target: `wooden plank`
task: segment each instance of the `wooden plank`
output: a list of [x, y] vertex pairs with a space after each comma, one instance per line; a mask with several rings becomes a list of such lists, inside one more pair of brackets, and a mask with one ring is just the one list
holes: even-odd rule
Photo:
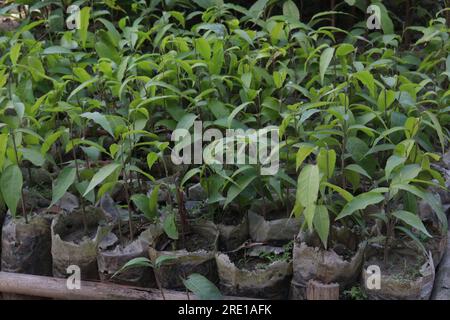
[[[80, 289], [68, 290], [65, 279], [14, 273], [0, 272], [0, 292], [64, 300], [164, 300], [161, 292], [157, 289], [152, 289], [124, 286], [110, 283], [106, 283], [86, 281], [81, 281]], [[171, 290], [163, 289], [165, 300], [188, 300], [187, 293]], [[247, 298], [227, 296], [223, 299], [232, 300], [238, 299], [242, 300]], [[189, 299], [195, 300], [198, 298], [190, 292]]]
[[318, 281], [314, 280], [310, 280], [307, 284], [307, 300], [339, 300], [339, 284], [335, 283], [328, 284], [324, 284]]

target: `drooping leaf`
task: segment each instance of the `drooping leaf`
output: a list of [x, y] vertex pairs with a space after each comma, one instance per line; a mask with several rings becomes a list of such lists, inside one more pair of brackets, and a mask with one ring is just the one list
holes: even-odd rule
[[365, 209], [367, 206], [376, 204], [384, 200], [384, 196], [379, 193], [372, 192], [368, 192], [359, 195], [355, 197], [349, 202], [345, 205], [341, 212], [337, 217], [336, 220], [338, 220], [353, 214], [356, 211]]
[[397, 167], [405, 162], [407, 160], [403, 157], [400, 157], [396, 155], [391, 155], [393, 156], [390, 156], [386, 163], [385, 170], [385, 175], [386, 179], [389, 179], [390, 176], [392, 171]]
[[166, 255], [160, 255], [155, 261], [155, 267], [158, 268], [167, 263], [168, 262], [178, 259], [177, 258], [176, 256]]
[[320, 59], [320, 76], [321, 82], [323, 85], [325, 74], [333, 57], [335, 49], [332, 47], [327, 47], [322, 53]]
[[201, 37], [195, 41], [196, 49], [196, 51], [201, 55], [204, 60], [209, 61], [210, 61], [211, 57], [211, 48], [209, 42], [205, 38]]
[[420, 218], [416, 215], [410, 212], [403, 210], [399, 210], [392, 213], [392, 215], [398, 219], [399, 219], [404, 222], [408, 225], [420, 231], [429, 237], [431, 237], [431, 236], [424, 225]]
[[288, 0], [283, 3], [283, 15], [284, 15], [291, 18], [295, 21], [298, 21], [300, 18], [300, 13], [298, 8], [294, 1], [290, 0]]
[[315, 146], [307, 144], [302, 144], [297, 152], [296, 157], [296, 170], [298, 170], [300, 166], [301, 166], [303, 162], [316, 148]]
[[127, 270], [132, 268], [143, 267], [149, 267], [153, 268], [153, 264], [152, 263], [148, 258], [142, 257], [136, 257], [138, 258], [134, 258], [129, 261], [124, 265], [116, 272], [115, 272], [111, 278], [113, 278], [117, 276], [118, 274], [122, 273]]
[[184, 175], [184, 176], [180, 184], [180, 186], [182, 186], [190, 179], [194, 176], [200, 173], [202, 171], [198, 168], [194, 168], [190, 170]]
[[106, 116], [96, 111], [94, 112], [86, 112], [80, 115], [81, 117], [92, 120], [99, 125], [105, 130], [113, 137], [114, 137], [114, 133], [110, 123], [109, 122], [106, 117]]
[[186, 288], [192, 292], [201, 300], [222, 300], [223, 296], [215, 285], [205, 277], [199, 274], [193, 274], [189, 275], [187, 279], [182, 281]]
[[268, 5], [269, 0], [258, 0], [250, 7], [249, 12], [253, 18], [257, 18], [264, 13], [267, 3]]
[[87, 39], [89, 25], [90, 13], [91, 8], [86, 6], [87, 7], [83, 7], [80, 11], [80, 24], [78, 32], [79, 32], [79, 36], [81, 41], [82, 47], [85, 48]]
[[156, 185], [151, 192], [149, 199], [149, 206], [148, 204], [149, 209], [149, 213], [146, 217], [151, 220], [156, 218], [157, 216], [158, 202], [158, 198], [160, 187], [160, 185]]
[[110, 176], [112, 173], [121, 167], [121, 165], [116, 163], [111, 163], [101, 168], [93, 177], [85, 191], [84, 190], [83, 196], [85, 196], [97, 186]]
[[54, 185], [53, 186], [52, 197], [52, 201], [50, 205], [50, 207], [54, 205], [56, 202], [62, 198], [69, 188], [74, 182], [76, 177], [76, 168], [66, 167], [60, 172], [56, 181]]
[[324, 148], [322, 148], [319, 153], [317, 157], [317, 163], [319, 167], [320, 172], [324, 173], [325, 178], [330, 179], [333, 175], [335, 167], [336, 159], [336, 152], [332, 149], [328, 150]]
[[226, 200], [224, 206], [225, 207], [233, 201], [251, 182], [257, 177], [255, 173], [255, 170], [249, 170], [244, 173], [237, 179], [236, 180], [236, 184], [231, 185], [227, 192]]
[[37, 150], [30, 148], [21, 148], [20, 150], [22, 153], [24, 159], [29, 161], [34, 165], [38, 167], [40, 167], [45, 163], [45, 159], [41, 153]]
[[146, 217], [150, 215], [149, 208], [149, 198], [144, 194], [133, 194], [130, 199], [134, 204]]
[[351, 171], [362, 175], [367, 177], [367, 178], [371, 179], [371, 177], [364, 168], [357, 164], [350, 164], [345, 167], [345, 170]]
[[171, 213], [172, 214], [167, 215], [163, 223], [163, 227], [164, 231], [167, 235], [170, 238], [176, 240], [179, 238], [179, 234], [177, 228], [175, 218], [175, 214]]
[[330, 221], [328, 211], [326, 206], [322, 205], [318, 205], [317, 207], [316, 205], [316, 210], [314, 216], [314, 227], [322, 242], [326, 250], [327, 244], [330, 226]]
[[153, 165], [156, 161], [158, 159], [158, 155], [154, 152], [151, 152], [147, 154], [147, 163], [149, 170], [151, 170], [153, 166]]
[[298, 178], [297, 189], [297, 197], [301, 204], [305, 207], [312, 204], [315, 204], [316, 200], [317, 200], [320, 182], [320, 178], [319, 169], [317, 165], [311, 165], [309, 164], [304, 167], [300, 173]]
[[21, 197], [22, 188], [23, 184], [23, 177], [20, 168], [14, 164], [7, 167], [3, 172], [0, 179], [0, 188], [3, 198], [13, 217], [17, 216], [16, 215], [17, 207], [19, 201]]

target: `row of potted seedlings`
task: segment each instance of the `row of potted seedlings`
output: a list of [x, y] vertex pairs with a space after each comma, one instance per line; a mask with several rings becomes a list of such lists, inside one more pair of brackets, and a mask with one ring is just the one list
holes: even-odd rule
[[[83, 279], [108, 281], [137, 286], [183, 289], [183, 279], [193, 273], [199, 273], [218, 285], [224, 294], [249, 297], [277, 299], [305, 299], [308, 280], [317, 280], [324, 284], [337, 283], [342, 291], [356, 285], [359, 279], [368, 298], [391, 299], [395, 298], [428, 299], [433, 287], [435, 267], [439, 264], [445, 249], [446, 233], [439, 233], [439, 223], [432, 219], [427, 224], [428, 230], [435, 230], [434, 238], [425, 243], [425, 251], [420, 251], [413, 242], [394, 238], [387, 263], [383, 247], [373, 238], [368, 238], [358, 226], [348, 221], [331, 225], [326, 245], [318, 232], [304, 228], [305, 219], [292, 217], [283, 207], [281, 200], [270, 202], [256, 200], [247, 212], [236, 206], [230, 206], [212, 219], [205, 219], [209, 206], [205, 204], [207, 194], [199, 184], [193, 185], [184, 192], [174, 178], [169, 184], [166, 179], [148, 185], [149, 193], [131, 197], [137, 212], [129, 215], [127, 210], [117, 204], [125, 188], [118, 188], [112, 196], [105, 194], [96, 205], [86, 205], [71, 193], [67, 192], [48, 210], [49, 201], [39, 195], [33, 197], [28, 178], [23, 200], [24, 214], [13, 216], [9, 210], [3, 223], [1, 261], [2, 271], [61, 277], [66, 277], [69, 265], [79, 265]], [[366, 290], [365, 285], [370, 274], [366, 271], [372, 265], [383, 266], [380, 291]], [[164, 261], [156, 268], [127, 268], [122, 272], [123, 266], [139, 257], [148, 258], [152, 261]], [[377, 211], [377, 206], [369, 206], [364, 212]]]

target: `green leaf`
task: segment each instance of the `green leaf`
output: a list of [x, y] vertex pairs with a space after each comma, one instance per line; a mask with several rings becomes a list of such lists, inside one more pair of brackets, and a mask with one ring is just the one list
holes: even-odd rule
[[195, 45], [196, 51], [200, 54], [205, 61], [210, 61], [211, 57], [211, 48], [209, 42], [205, 38], [201, 37], [197, 39], [196, 38]]
[[160, 257], [159, 255], [155, 261], [155, 267], [158, 268], [164, 264], [170, 261], [178, 259], [177, 258], [176, 256], [162, 255]]
[[72, 168], [68, 167], [61, 170], [55, 183], [53, 186], [52, 197], [52, 201], [49, 207], [53, 206], [59, 199], [61, 199], [68, 189], [74, 182], [76, 177], [76, 168]]
[[129, 261], [124, 265], [116, 272], [115, 272], [111, 278], [113, 278], [119, 274], [127, 270], [132, 268], [143, 267], [149, 267], [153, 268], [153, 265], [149, 259], [144, 257], [138, 257], [133, 259], [132, 259]]
[[303, 162], [316, 148], [316, 146], [307, 144], [302, 144], [297, 152], [296, 157], [296, 170], [298, 170], [300, 166], [301, 166]]
[[5, 159], [5, 154], [7, 149], [8, 139], [8, 134], [6, 133], [2, 133], [4, 134], [0, 134], [0, 172], [3, 168], [3, 167]]
[[52, 47], [47, 47], [42, 53], [43, 55], [58, 54], [71, 54], [72, 52], [71, 50], [64, 47], [58, 46], [50, 46]]
[[10, 165], [4, 170], [0, 179], [0, 190], [2, 194], [3, 198], [13, 217], [17, 216], [16, 215], [17, 207], [19, 201], [21, 197], [23, 182], [23, 178], [22, 173], [20, 169], [17, 165]]
[[201, 171], [199, 168], [194, 168], [190, 170], [184, 175], [184, 176], [180, 184], [181, 187], [190, 179], [194, 176], [202, 172]]
[[163, 228], [168, 237], [172, 239], [176, 240], [179, 238], [179, 234], [176, 225], [175, 216], [176, 215], [172, 213], [168, 215], [167, 216], [163, 223]]
[[197, 117], [198, 116], [192, 113], [187, 113], [189, 114], [185, 114], [179, 121], [177, 125], [176, 129], [184, 129], [189, 130], [193, 125]]
[[41, 154], [44, 155], [48, 152], [53, 145], [64, 132], [63, 130], [59, 131], [58, 131], [51, 134], [46, 138], [45, 138], [44, 142], [41, 147]]
[[81, 41], [82, 47], [85, 48], [87, 39], [89, 23], [90, 16], [90, 12], [91, 8], [89, 7], [83, 7], [80, 11], [80, 24], [78, 32], [79, 32], [79, 36]]
[[336, 51], [336, 56], [341, 57], [345, 56], [354, 51], [355, 49], [353, 45], [352, 44], [344, 43], [340, 45], [339, 46]]
[[341, 212], [337, 217], [336, 220], [338, 220], [350, 215], [352, 215], [355, 211], [365, 209], [367, 206], [376, 204], [384, 200], [384, 196], [378, 193], [372, 192], [368, 192], [359, 195], [355, 197], [349, 202], [345, 205]]
[[391, 185], [389, 189], [400, 189], [409, 192], [422, 199], [429, 204], [432, 209], [436, 214], [439, 220], [444, 227], [444, 229], [448, 229], [448, 223], [447, 218], [441, 203], [432, 193], [423, 191], [417, 187], [412, 185], [402, 184], [397, 184], [395, 185]]
[[385, 174], [386, 180], [388, 180], [392, 171], [397, 167], [402, 164], [406, 161], [406, 158], [397, 156], [398, 155], [394, 155], [390, 156], [386, 163], [385, 170]]
[[405, 166], [396, 174], [392, 180], [392, 184], [396, 185], [395, 184], [403, 183], [408, 184], [411, 180], [416, 178], [422, 170], [421, 166], [418, 164], [410, 164]]
[[264, 13], [267, 3], [268, 5], [269, 0], [258, 0], [249, 8], [249, 12], [252, 18], [257, 18]]
[[144, 194], [133, 194], [131, 197], [131, 199], [134, 204], [146, 217], [150, 216], [149, 203], [149, 198]]
[[314, 227], [322, 242], [326, 250], [327, 246], [327, 242], [329, 234], [330, 225], [330, 221], [328, 211], [326, 206], [322, 205], [318, 205], [317, 207], [316, 205], [316, 210], [314, 216]]
[[91, 191], [98, 185], [104, 181], [107, 178], [115, 171], [119, 168], [121, 167], [121, 164], [111, 163], [101, 168], [93, 177], [88, 186], [84, 192], [83, 196], [85, 196]]
[[115, 27], [111, 22], [105, 19], [101, 18], [100, 18], [96, 20], [102, 22], [107, 29], [109, 38], [111, 39], [115, 46], [118, 46], [121, 38], [121, 36], [120, 34]]
[[145, 216], [150, 220], [152, 220], [156, 218], [157, 216], [158, 202], [158, 198], [160, 187], [160, 185], [156, 185], [151, 192], [149, 199], [149, 203], [148, 205], [149, 209], [149, 213], [148, 216]]
[[113, 137], [114, 137], [114, 132], [111, 126], [111, 125], [107, 119], [104, 115], [96, 111], [94, 112], [86, 112], [80, 115], [81, 117], [92, 120], [99, 125], [105, 130]]
[[373, 76], [369, 71], [365, 70], [355, 73], [357, 74], [353, 75], [366, 86], [369, 90], [371, 97], [375, 98], [376, 93], [375, 90], [376, 90], [374, 77]]
[[252, 39], [246, 31], [240, 29], [236, 29], [232, 31], [239, 36], [241, 38], [251, 45], [253, 45], [253, 41]]
[[327, 182], [323, 182], [322, 185], [330, 188], [337, 192], [348, 202], [352, 200], [354, 198], [352, 194], [340, 187], [333, 184]]
[[383, 111], [389, 108], [395, 100], [396, 94], [394, 91], [390, 90], [381, 90], [380, 94], [378, 98], [377, 103], [378, 106], [380, 111]]
[[320, 77], [322, 85], [323, 85], [324, 77], [326, 72], [333, 57], [335, 49], [332, 47], [327, 47], [322, 53], [320, 59]]
[[431, 112], [426, 110], [424, 112], [430, 119], [433, 125], [432, 127], [436, 132], [438, 136], [441, 147], [442, 154], [446, 153], [445, 152], [445, 140], [443, 131], [440, 123], [436, 115]]
[[317, 200], [320, 183], [320, 178], [319, 169], [317, 165], [311, 165], [309, 164], [304, 167], [300, 173], [298, 178], [297, 191], [297, 198], [304, 207], [308, 207], [310, 205], [315, 204], [316, 200]]
[[432, 237], [428, 232], [426, 228], [420, 218], [416, 215], [410, 212], [403, 210], [399, 210], [392, 213], [392, 215], [398, 219], [404, 222], [408, 225], [420, 231], [429, 237]]
[[183, 280], [185, 287], [192, 292], [201, 300], [220, 300], [224, 298], [218, 289], [213, 283], [203, 276], [199, 274], [190, 274], [186, 280]]
[[319, 153], [317, 157], [317, 163], [319, 167], [320, 172], [324, 173], [325, 178], [330, 179], [333, 175], [335, 167], [336, 159], [336, 152], [332, 149], [328, 150], [324, 148], [322, 148]]
[[224, 204], [224, 208], [225, 207], [230, 203], [257, 177], [254, 170], [248, 170], [251, 172], [245, 172], [247, 173], [242, 175], [236, 180], [236, 184], [231, 185], [227, 192], [226, 200]]
[[154, 152], [151, 152], [147, 154], [147, 163], [149, 170], [151, 170], [153, 166], [153, 165], [156, 161], [158, 159], [158, 155]]
[[347, 150], [351, 155], [352, 158], [357, 162], [362, 160], [365, 156], [369, 150], [369, 148], [365, 142], [361, 139], [357, 137], [349, 137], [347, 142], [348, 142], [346, 146]]
[[16, 65], [21, 52], [22, 43], [17, 42], [11, 47], [10, 52], [10, 58], [13, 65]]
[[421, 251], [425, 254], [427, 254], [427, 251], [421, 240], [413, 233], [408, 228], [401, 226], [396, 226], [395, 229], [402, 231], [402, 232], [410, 237], [416, 244]]
[[73, 97], [79, 92], [85, 88], [98, 81], [100, 79], [96, 77], [84, 82], [78, 86], [78, 87], [73, 90], [67, 99], [68, 102], [72, 97]]
[[375, 1], [377, 2], [372, 2], [380, 8], [381, 14], [381, 26], [383, 30], [384, 34], [394, 34], [394, 25], [389, 15], [389, 13], [385, 6], [379, 1]]
[[298, 8], [295, 3], [291, 0], [288, 0], [283, 3], [283, 15], [284, 15], [293, 19], [294, 20], [299, 20], [300, 18], [300, 13]]
[[45, 163], [45, 159], [41, 153], [37, 150], [29, 148], [21, 148], [20, 150], [22, 153], [24, 159], [29, 161], [34, 165], [38, 167], [40, 167]]
[[224, 54], [223, 45], [222, 41], [216, 41], [213, 48], [213, 55], [211, 60], [209, 63], [209, 68], [211, 73], [215, 75], [221, 74], [220, 73], [220, 72], [224, 63]]
[[370, 179], [371, 179], [371, 177], [364, 168], [363, 168], [359, 165], [355, 164], [351, 164], [347, 166], [346, 165], [345, 170], [346, 170], [354, 172], [365, 176]]

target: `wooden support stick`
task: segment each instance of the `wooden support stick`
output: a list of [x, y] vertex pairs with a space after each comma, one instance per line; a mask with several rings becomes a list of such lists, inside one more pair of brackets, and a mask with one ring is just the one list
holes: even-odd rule
[[[68, 290], [65, 279], [14, 273], [0, 272], [0, 292], [40, 297], [53, 299], [70, 300], [163, 300], [162, 296], [158, 289], [154, 289], [131, 287], [108, 283], [81, 281], [80, 289]], [[187, 293], [164, 289], [165, 300], [188, 300]], [[239, 297], [224, 297], [225, 299], [246, 299]], [[193, 300], [197, 299], [194, 294], [190, 294], [189, 298]]]
[[308, 300], [339, 300], [339, 284], [335, 283], [328, 284], [324, 284], [318, 281], [314, 280], [310, 280], [307, 284], [307, 291], [306, 295]]

